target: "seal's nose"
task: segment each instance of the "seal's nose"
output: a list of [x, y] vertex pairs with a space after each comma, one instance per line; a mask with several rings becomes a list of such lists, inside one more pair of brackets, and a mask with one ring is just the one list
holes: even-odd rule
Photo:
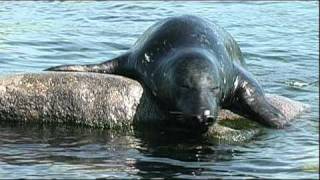
[[213, 123], [215, 119], [214, 116], [206, 114], [207, 115], [199, 115], [195, 116], [195, 119], [199, 124], [207, 126], [212, 124]]
[[207, 110], [203, 111], [203, 118], [204, 118], [206, 122], [211, 123], [209, 124], [213, 123], [214, 119], [214, 116], [212, 116], [210, 110]]
[[212, 116], [209, 116], [205, 117], [206, 121], [211, 124], [212, 123], [214, 122], [214, 117]]

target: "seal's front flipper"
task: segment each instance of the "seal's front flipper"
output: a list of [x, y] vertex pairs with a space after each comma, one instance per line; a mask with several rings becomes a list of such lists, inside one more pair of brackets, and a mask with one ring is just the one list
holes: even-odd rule
[[99, 64], [91, 65], [80, 65], [72, 64], [70, 65], [63, 65], [52, 67], [49, 68], [44, 70], [45, 71], [57, 71], [74, 72], [92, 72], [94, 70], [93, 67], [94, 66], [96, 66], [95, 70], [96, 69], [99, 67]]
[[277, 128], [282, 128], [288, 123], [288, 119], [285, 117], [281, 111], [268, 102], [261, 87], [255, 79], [253, 79], [253, 76], [246, 72], [245, 72], [239, 76], [240, 78], [235, 94], [236, 94], [232, 107], [229, 109], [243, 116], [261, 123], [267, 126]]
[[128, 54], [129, 53], [127, 53], [113, 59], [106, 61], [102, 63], [97, 64], [79, 65], [63, 65], [52, 67], [44, 70], [47, 71], [56, 71], [75, 72], [88, 72], [103, 73], [116, 74], [120, 74], [122, 75], [125, 70], [127, 62]]

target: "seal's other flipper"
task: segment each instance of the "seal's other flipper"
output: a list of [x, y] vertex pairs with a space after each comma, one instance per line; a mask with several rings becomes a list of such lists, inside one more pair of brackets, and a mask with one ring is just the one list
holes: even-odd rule
[[238, 87], [235, 94], [236, 94], [232, 107], [229, 109], [243, 116], [256, 121], [267, 126], [277, 128], [282, 128], [289, 122], [282, 112], [271, 104], [267, 99], [261, 87], [251, 74], [247, 72], [241, 72]]
[[128, 55], [130, 53], [126, 53], [115, 58], [98, 64], [78, 65], [62, 65], [49, 68], [44, 70], [45, 71], [55, 71], [74, 72], [90, 72], [101, 73], [116, 74], [123, 75], [125, 71]]

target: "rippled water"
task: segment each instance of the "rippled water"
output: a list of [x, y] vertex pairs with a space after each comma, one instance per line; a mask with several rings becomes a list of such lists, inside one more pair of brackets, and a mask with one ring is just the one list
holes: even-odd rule
[[279, 94], [311, 105], [313, 111], [298, 118], [288, 127], [282, 130], [264, 129], [262, 134], [249, 142], [238, 144], [216, 144], [204, 139], [177, 138], [158, 136], [147, 136], [139, 133], [131, 134], [116, 134], [103, 130], [73, 127], [64, 125], [21, 125], [4, 123], [0, 123], [0, 178], [38, 178], [42, 177], [53, 178], [92, 178], [96, 177], [129, 178], [173, 177], [186, 178], [211, 178], [215, 177], [234, 178], [258, 177], [263, 178], [318, 178], [319, 128], [319, 109], [318, 63], [318, 15], [318, 2], [256, 2], [234, 3], [210, 2], [78, 2], [11, 2], [1, 1], [0, 6], [0, 75], [27, 72], [37, 72], [54, 65], [73, 63], [85, 63], [100, 62], [113, 57], [127, 50], [144, 31], [148, 27], [162, 18], [183, 14], [192, 14], [207, 18], [224, 27], [239, 43], [251, 71], [262, 84], [266, 92]]

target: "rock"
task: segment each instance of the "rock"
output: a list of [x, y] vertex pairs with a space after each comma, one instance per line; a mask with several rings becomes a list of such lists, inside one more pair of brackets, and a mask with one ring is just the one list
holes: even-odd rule
[[1, 120], [12, 121], [32, 121], [53, 122], [76, 123], [96, 127], [108, 128], [112, 129], [117, 128], [125, 128], [132, 125], [133, 120], [138, 119], [151, 119], [155, 120], [162, 118], [161, 114], [149, 100], [149, 98], [145, 98], [145, 94], [140, 84], [135, 81], [121, 76], [89, 73], [59, 73], [54, 72], [50, 73], [13, 75], [0, 78], [0, 116]]
[[[106, 128], [113, 130], [122, 129], [131, 129], [133, 124], [139, 121], [151, 123], [165, 118], [164, 114], [157, 108], [156, 104], [143, 88], [138, 82], [125, 77], [107, 74], [54, 72], [47, 73], [36, 73], [4, 76], [0, 78], [0, 121], [49, 122], [85, 125], [93, 127]], [[247, 120], [227, 110], [222, 110], [219, 115], [218, 124], [210, 129], [207, 135], [218, 140], [237, 141], [241, 141], [248, 139], [257, 134], [260, 128], [257, 123]], [[280, 109], [288, 118], [292, 119], [297, 115], [303, 112], [308, 107], [303, 104], [281, 96], [273, 95], [268, 95], [270, 102]], [[239, 130], [239, 123], [246, 124]], [[231, 124], [238, 124], [234, 127]]]

